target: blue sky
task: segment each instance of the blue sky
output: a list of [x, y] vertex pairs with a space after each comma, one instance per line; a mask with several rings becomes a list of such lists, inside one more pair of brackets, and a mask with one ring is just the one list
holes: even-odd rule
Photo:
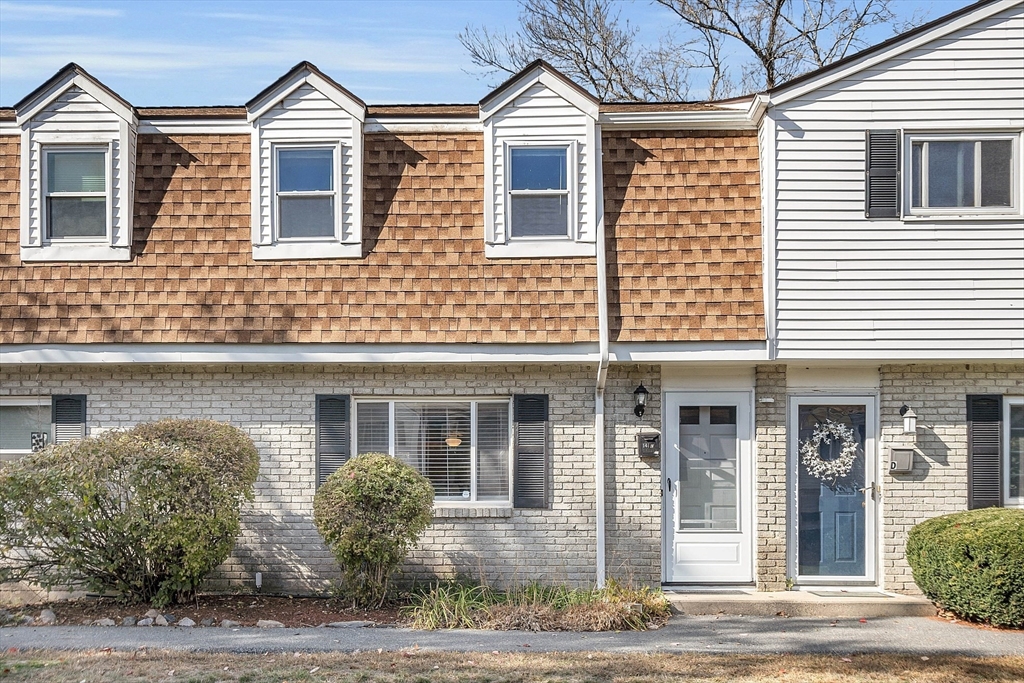
[[[488, 92], [490, 86], [472, 67], [456, 36], [467, 24], [514, 29], [519, 11], [515, 0], [207, 0], [199, 2], [170, 0], [109, 1], [105, 0], [0, 0], [0, 106], [11, 106], [66, 63], [75, 61], [136, 106], [242, 104], [300, 60], [308, 60], [369, 103], [476, 102]], [[674, 23], [669, 11], [642, 1], [622, 1], [622, 15], [640, 28], [641, 35], [655, 41], [662, 28]], [[930, 20], [965, 5], [972, 0], [896, 0], [905, 16], [922, 10]], [[875, 43], [892, 35], [883, 30], [871, 37]]]

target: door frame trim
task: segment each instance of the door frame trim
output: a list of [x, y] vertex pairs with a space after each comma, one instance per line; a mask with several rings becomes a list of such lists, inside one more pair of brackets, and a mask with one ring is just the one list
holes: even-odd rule
[[[787, 536], [787, 576], [793, 580], [796, 587], [844, 586], [879, 586], [880, 582], [879, 564], [882, 558], [879, 545], [881, 526], [881, 491], [879, 394], [875, 392], [841, 392], [831, 393], [805, 392], [787, 396], [786, 434], [788, 531]], [[799, 517], [798, 513], [799, 479], [797, 448], [799, 406], [803, 404], [865, 404], [865, 483], [872, 482], [875, 487], [872, 497], [872, 505], [865, 507], [865, 576], [799, 576], [798, 554], [799, 550]]]
[[[755, 404], [755, 392], [753, 388], [735, 388], [703, 389], [671, 389], [662, 391], [662, 460], [661, 478], [662, 500], [661, 522], [662, 584], [674, 586], [695, 585], [721, 586], [726, 585], [753, 585], [757, 578], [757, 503], [756, 496], [757, 454]], [[738, 399], [746, 404], [747, 416], [744, 426], [746, 438], [737, 438], [738, 452], [738, 477], [744, 486], [738, 487], [737, 495], [739, 531], [749, 529], [750, 558], [749, 565], [750, 581], [737, 581], [733, 579], [718, 582], [706, 581], [682, 582], [673, 580], [670, 574], [671, 559], [670, 544], [674, 542], [675, 527], [673, 523], [672, 492], [667, 489], [668, 467], [673, 429], [678, 429], [678, 420], [670, 420], [669, 409], [673, 403], [672, 394], [681, 397], [699, 397], [701, 401], [714, 401], [712, 397], [733, 396], [729, 400]], [[745, 455], [749, 472], [744, 476], [743, 464]]]

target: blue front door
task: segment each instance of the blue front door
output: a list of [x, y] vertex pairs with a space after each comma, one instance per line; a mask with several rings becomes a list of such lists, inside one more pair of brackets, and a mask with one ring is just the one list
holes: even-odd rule
[[825, 404], [799, 403], [797, 413], [798, 529], [798, 572], [800, 576], [844, 577], [862, 578], [866, 576], [866, 518], [870, 495], [865, 495], [867, 474], [865, 452], [867, 421], [865, 404]]

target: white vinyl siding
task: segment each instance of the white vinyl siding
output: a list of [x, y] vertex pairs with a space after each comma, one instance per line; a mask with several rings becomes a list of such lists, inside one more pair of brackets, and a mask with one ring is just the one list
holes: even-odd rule
[[[303, 83], [288, 94], [255, 121], [253, 162], [258, 169], [255, 180], [258, 192], [254, 194], [254, 220], [253, 245], [269, 247], [274, 246], [280, 237], [279, 228], [275, 225], [276, 215], [275, 203], [276, 189], [274, 162], [276, 148], [291, 145], [335, 148], [336, 190], [335, 218], [338, 225], [337, 243], [351, 245], [358, 251], [361, 247], [362, 139], [362, 123], [309, 83]], [[324, 253], [311, 250], [308, 257], [315, 257]]]
[[[865, 219], [865, 130], [900, 130], [902, 146], [912, 134], [987, 133], [1014, 137], [1018, 151], [1024, 117], [1024, 9], [1019, 4], [953, 33], [783, 103], [768, 112], [775, 123], [774, 229], [776, 261], [775, 296], [778, 358], [1019, 358], [1024, 351], [1021, 322], [1024, 317], [1024, 233], [1020, 226], [1020, 154], [1016, 155], [1015, 216], [963, 217], [908, 216], [905, 201], [902, 219]], [[909, 183], [909, 168], [903, 167], [901, 181]]]
[[[22, 140], [22, 248], [22, 260], [127, 260], [130, 256], [132, 235], [135, 164], [136, 128], [82, 88], [70, 86], [23, 125]], [[107, 154], [107, 233], [101, 238], [89, 241], [97, 244], [61, 245], [53, 249], [47, 249], [49, 241], [45, 225], [45, 152], [62, 148], [102, 147]]]

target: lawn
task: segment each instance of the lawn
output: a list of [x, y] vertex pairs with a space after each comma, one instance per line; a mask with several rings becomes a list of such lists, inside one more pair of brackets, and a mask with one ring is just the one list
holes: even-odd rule
[[645, 681], [683, 681], [755, 683], [880, 682], [912, 681], [962, 683], [969, 681], [1024, 681], [1024, 657], [980, 658], [941, 656], [933, 657], [886, 655], [829, 656], [825, 655], [747, 655], [556, 653], [442, 653], [430, 651], [376, 652], [345, 654], [313, 654], [299, 653], [252, 655], [175, 653], [139, 650], [133, 653], [102, 651], [70, 653], [51, 651], [7, 652], [0, 656], [0, 680], [6, 682], [106, 683], [171, 681], [185, 683], [292, 683], [303, 682], [416, 683], [448, 682], [461, 683], [556, 683], [621, 683]]

